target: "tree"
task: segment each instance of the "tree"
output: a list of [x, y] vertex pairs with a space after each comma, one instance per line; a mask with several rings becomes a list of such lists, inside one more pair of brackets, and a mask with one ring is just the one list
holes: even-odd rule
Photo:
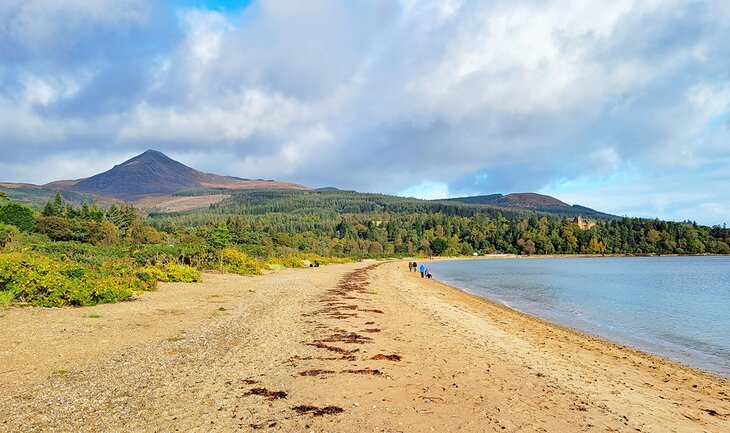
[[119, 240], [119, 229], [112, 223], [108, 221], [97, 222], [92, 220], [89, 225], [90, 233], [90, 240], [94, 245], [103, 246], [110, 246], [118, 244]]
[[448, 249], [449, 245], [449, 240], [444, 237], [439, 236], [432, 240], [430, 244], [431, 251], [435, 255], [440, 255]]
[[36, 229], [35, 211], [31, 208], [15, 202], [10, 202], [1, 207], [0, 208], [0, 223], [3, 223], [15, 226], [23, 232], [34, 232]]
[[649, 243], [654, 244], [655, 244], [660, 241], [662, 237], [660, 232], [654, 229], [650, 229], [647, 233], [647, 239]]
[[528, 255], [534, 254], [537, 250], [534, 241], [527, 239], [529, 240], [526, 240], [521, 238], [517, 241], [517, 245], [521, 248], [522, 252]]
[[5, 192], [1, 191], [0, 192], [0, 201], [10, 201], [10, 200], [7, 196]]
[[595, 236], [590, 240], [588, 248], [590, 253], [603, 255], [605, 252], [606, 247], [605, 246], [603, 242], [598, 240]]
[[52, 240], [57, 241], [63, 241], [71, 239], [71, 230], [69, 226], [69, 220], [63, 217], [55, 216], [40, 216], [38, 219], [38, 231], [47, 236]]
[[46, 217], [57, 217], [64, 216], [65, 210], [62, 197], [60, 192], [56, 192], [54, 199], [51, 201], [49, 200], [42, 211], [42, 215]]
[[209, 245], [215, 249], [219, 251], [220, 268], [222, 271], [223, 265], [223, 249], [229, 246], [231, 242], [231, 236], [227, 226], [223, 225], [219, 225], [211, 232], [208, 241]]
[[159, 244], [162, 240], [162, 235], [152, 227], [145, 225], [139, 220], [134, 220], [128, 228], [126, 235], [128, 240], [133, 244]]

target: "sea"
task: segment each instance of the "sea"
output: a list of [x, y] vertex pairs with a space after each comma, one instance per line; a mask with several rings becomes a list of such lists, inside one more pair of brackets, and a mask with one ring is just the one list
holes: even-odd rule
[[426, 262], [434, 278], [468, 292], [531, 315], [721, 375], [730, 378], [730, 257], [695, 256], [690, 257], [505, 258]]

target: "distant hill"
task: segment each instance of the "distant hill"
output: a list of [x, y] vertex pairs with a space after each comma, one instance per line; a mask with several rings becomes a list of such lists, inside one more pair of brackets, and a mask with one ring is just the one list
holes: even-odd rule
[[[0, 191], [4, 192], [11, 200], [39, 209], [45, 205], [48, 201], [53, 199], [58, 189], [42, 187], [37, 185], [8, 183], [0, 182]], [[95, 201], [102, 205], [110, 204], [110, 202], [104, 198], [98, 198], [90, 194], [76, 192], [74, 191], [61, 191], [62, 198], [66, 201], [78, 205], [85, 203], [90, 204]]]
[[583, 217], [604, 219], [607, 218], [615, 218], [615, 216], [597, 211], [583, 206], [575, 205], [570, 205], [556, 198], [546, 195], [534, 193], [514, 193], [505, 195], [501, 194], [494, 194], [478, 196], [461, 197], [442, 200], [444, 201], [468, 204], [486, 205], [506, 208], [549, 213], [553, 214], [569, 216], [575, 216], [582, 215]]
[[133, 201], [147, 196], [160, 195], [170, 195], [182, 190], [208, 188], [217, 188], [234, 189], [249, 188], [264, 189], [268, 188], [307, 189], [306, 187], [297, 184], [258, 179], [252, 180], [206, 173], [194, 169], [172, 159], [159, 151], [149, 150], [120, 164], [105, 172], [88, 178], [75, 181], [57, 181], [44, 186], [49, 187], [112, 197]]

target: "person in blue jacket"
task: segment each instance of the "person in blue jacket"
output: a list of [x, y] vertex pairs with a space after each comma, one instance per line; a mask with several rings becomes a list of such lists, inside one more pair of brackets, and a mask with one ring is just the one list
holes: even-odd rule
[[422, 263], [419, 269], [422, 278], [426, 277], [425, 276], [425, 265], [423, 264]]

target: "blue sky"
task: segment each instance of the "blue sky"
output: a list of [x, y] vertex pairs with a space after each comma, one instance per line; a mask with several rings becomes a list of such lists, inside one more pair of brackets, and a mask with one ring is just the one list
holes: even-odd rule
[[192, 166], [217, 173], [293, 181], [316, 187], [328, 186], [432, 198], [464, 195], [534, 191], [615, 214], [680, 220], [691, 219], [706, 224], [730, 223], [730, 21], [730, 2], [665, 0], [503, 1], [416, 0], [386, 1], [226, 1], [180, 0], [164, 3], [139, 0], [3, 0], [0, 11], [0, 180], [37, 183], [92, 175], [151, 147]]

